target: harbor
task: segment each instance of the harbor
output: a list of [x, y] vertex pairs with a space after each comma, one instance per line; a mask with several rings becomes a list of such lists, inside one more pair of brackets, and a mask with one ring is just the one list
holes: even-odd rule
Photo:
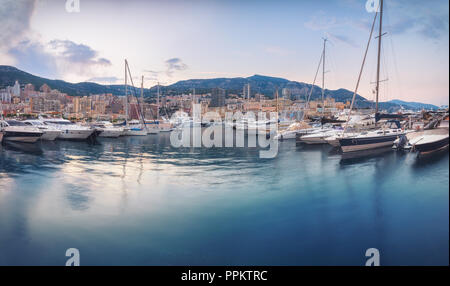
[[[65, 1], [7, 0], [0, 6], [2, 34], [0, 41], [0, 266], [164, 266], [144, 269], [147, 282], [162, 278], [165, 283], [267, 281], [281, 285], [280, 278], [304, 279], [301, 266], [437, 266], [449, 265], [449, 118], [448, 1], [438, 0], [425, 6], [417, 1], [370, 0], [298, 1], [127, 1], [69, 0]], [[314, 277], [351, 276], [339, 269], [331, 275], [311, 267]], [[368, 278], [377, 276], [369, 270]]]

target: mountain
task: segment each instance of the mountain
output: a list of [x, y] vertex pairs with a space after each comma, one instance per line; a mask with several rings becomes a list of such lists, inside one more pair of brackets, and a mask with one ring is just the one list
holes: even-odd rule
[[435, 110], [439, 108], [439, 107], [435, 105], [422, 103], [418, 102], [408, 102], [400, 100], [395, 99], [388, 102], [391, 103], [402, 106], [405, 109], [419, 110], [423, 109], [428, 110]]
[[[202, 79], [192, 79], [180, 81], [170, 85], [160, 87], [162, 94], [169, 95], [174, 95], [184, 93], [191, 93], [194, 88], [197, 94], [209, 93], [214, 88], [220, 88], [225, 89], [227, 94], [242, 94], [243, 88], [245, 84], [250, 84], [252, 94], [258, 93], [263, 94], [272, 99], [277, 89], [281, 92], [285, 88], [291, 92], [292, 97], [305, 99], [310, 92], [311, 84], [293, 81], [281, 78], [259, 75], [255, 75], [245, 78], [224, 78]], [[23, 84], [32, 83], [37, 90], [44, 84], [72, 96], [83, 96], [92, 94], [111, 93], [114, 95], [124, 95], [124, 85], [103, 85], [91, 82], [71, 83], [60, 80], [52, 80], [36, 76], [20, 70], [11, 66], [0, 66], [0, 88], [13, 85], [16, 80]], [[382, 110], [395, 111], [403, 107], [407, 109], [419, 110], [423, 108], [428, 109], [436, 109], [436, 106], [428, 104], [412, 102], [405, 102], [398, 100], [391, 100], [393, 101], [379, 103]], [[345, 89], [331, 90], [325, 89], [325, 97], [333, 98], [339, 102], [344, 102], [351, 101], [354, 92]], [[361, 96], [357, 94], [355, 103], [355, 107], [360, 108], [374, 108], [375, 104]], [[320, 87], [314, 86], [311, 99], [316, 100], [321, 98], [322, 94]], [[156, 97], [157, 87], [155, 86], [149, 89], [144, 89], [144, 96], [149, 97]], [[135, 89], [136, 95], [139, 95], [139, 89]]]

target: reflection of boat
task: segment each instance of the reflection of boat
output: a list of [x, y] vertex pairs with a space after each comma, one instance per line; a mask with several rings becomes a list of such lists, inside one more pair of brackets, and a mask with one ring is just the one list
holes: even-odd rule
[[388, 152], [392, 152], [392, 148], [388, 146], [389, 147], [385, 147], [374, 149], [372, 149], [360, 151], [351, 152], [347, 153], [343, 153], [341, 157], [341, 163], [344, 164], [359, 162], [361, 161], [359, 160], [367, 160], [376, 157], [381, 156]]
[[0, 124], [3, 132], [3, 136], [5, 141], [21, 142], [26, 143], [33, 143], [39, 140], [43, 134], [38, 128], [31, 126], [27, 125], [22, 122], [14, 120], [10, 120], [6, 121], [0, 121]]
[[33, 126], [39, 129], [43, 134], [41, 138], [41, 140], [45, 140], [52, 141], [54, 140], [60, 135], [61, 131], [54, 127], [49, 125], [45, 125], [41, 120], [24, 120], [26, 121], [22, 121], [27, 125]]
[[420, 154], [427, 154], [442, 150], [449, 146], [449, 133], [445, 134], [434, 134], [418, 136], [413, 139], [408, 143], [412, 146], [412, 151], [416, 151]]
[[0, 131], [0, 144], [2, 142], [3, 138], [3, 132]]

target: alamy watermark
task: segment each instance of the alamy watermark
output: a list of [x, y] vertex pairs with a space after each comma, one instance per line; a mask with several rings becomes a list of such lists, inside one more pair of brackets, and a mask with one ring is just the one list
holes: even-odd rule
[[365, 256], [369, 258], [366, 262], [365, 266], [380, 266], [380, 253], [378, 249], [374, 248], [370, 248], [366, 250]]
[[[278, 117], [276, 112], [270, 112], [270, 119], [267, 118], [266, 113], [259, 112], [257, 117], [253, 112], [246, 112], [245, 118], [240, 111], [235, 113], [229, 112], [226, 113], [224, 122], [219, 114], [215, 112], [208, 112], [201, 116], [201, 104], [193, 104], [193, 120], [184, 122], [181, 126], [171, 132], [170, 137], [170, 141], [172, 146], [177, 148], [182, 147], [191, 147], [198, 148], [202, 147], [209, 148], [213, 147], [218, 148], [245, 147], [245, 138], [247, 138], [247, 148], [254, 148], [259, 147], [264, 149], [259, 151], [260, 158], [273, 158], [277, 156], [278, 152], [278, 140], [274, 139], [278, 129]], [[202, 129], [201, 124], [208, 121], [209, 127]]]
[[80, 11], [80, 0], [66, 0], [65, 7], [66, 11], [69, 13], [79, 13]]
[[367, 0], [366, 4], [366, 8], [367, 12], [371, 13], [375, 12], [379, 12], [378, 11], [380, 7], [380, 0]]
[[66, 250], [65, 256], [70, 258], [66, 261], [66, 266], [80, 266], [80, 253], [78, 249], [76, 248], [70, 248]]

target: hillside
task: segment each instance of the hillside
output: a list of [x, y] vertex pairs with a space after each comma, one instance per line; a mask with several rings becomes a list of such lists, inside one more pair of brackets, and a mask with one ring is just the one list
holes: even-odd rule
[[[206, 93], [217, 87], [225, 89], [228, 94], [241, 94], [245, 84], [250, 84], [252, 96], [257, 92], [263, 94], [272, 99], [277, 88], [281, 94], [282, 88], [287, 88], [294, 91], [296, 98], [306, 98], [312, 85], [300, 82], [292, 81], [281, 78], [256, 75], [245, 78], [224, 78], [202, 79], [192, 79], [179, 81], [171, 85], [161, 87], [162, 94], [167, 95], [174, 95], [184, 93], [191, 93], [194, 88], [197, 94]], [[14, 67], [4, 65], [0, 67], [0, 88], [7, 86], [12, 86], [17, 79], [22, 84], [31, 83], [37, 88], [45, 84], [64, 93], [74, 96], [83, 96], [92, 94], [111, 93], [114, 95], [124, 95], [124, 85], [103, 85], [90, 82], [72, 83], [60, 80], [52, 80], [36, 76], [20, 70]], [[398, 110], [402, 107], [408, 109], [419, 110], [423, 108], [428, 109], [437, 109], [435, 105], [413, 102], [406, 102], [398, 100], [391, 100], [393, 101], [380, 103], [380, 108], [392, 111]], [[333, 98], [337, 101], [342, 102], [351, 101], [354, 92], [345, 89], [331, 90], [325, 89], [325, 96]], [[374, 103], [358, 95], [357, 95], [355, 107], [360, 108], [374, 108]], [[312, 99], [316, 100], [321, 98], [321, 88], [315, 85], [312, 95]], [[156, 86], [149, 89], [144, 89], [144, 96], [156, 96]]]

